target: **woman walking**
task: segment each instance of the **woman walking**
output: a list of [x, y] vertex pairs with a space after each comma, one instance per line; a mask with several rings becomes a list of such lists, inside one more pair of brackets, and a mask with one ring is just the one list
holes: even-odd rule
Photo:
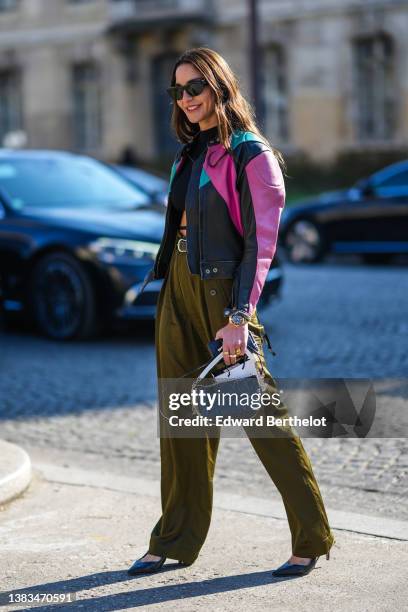
[[[168, 91], [173, 101], [172, 124], [182, 145], [174, 161], [171, 173], [164, 235], [152, 270], [145, 281], [164, 279], [157, 306], [155, 335], [160, 415], [168, 414], [168, 400], [161, 391], [161, 381], [180, 378], [210, 359], [208, 341], [222, 338], [224, 363], [233, 365], [244, 354], [250, 330], [259, 348], [259, 367], [270, 394], [277, 392], [276, 382], [267, 369], [262, 347], [265, 334], [257, 315], [256, 306], [275, 252], [281, 212], [285, 202], [285, 188], [279, 162], [283, 161], [279, 152], [272, 148], [257, 128], [251, 108], [240, 92], [236, 77], [224, 59], [212, 49], [196, 48], [183, 53], [175, 64]], [[160, 431], [162, 515], [152, 530], [148, 551], [128, 569], [129, 575], [157, 571], [169, 557], [189, 566], [195, 561], [206, 538], [211, 521], [214, 471], [220, 436], [188, 438], [164, 435], [165, 424], [160, 416]], [[292, 538], [292, 553], [288, 561], [274, 571], [274, 575], [304, 575], [311, 571], [320, 555], [328, 556], [335, 539], [330, 529], [321, 494], [308, 457], [299, 437], [293, 434], [276, 437], [259, 437], [249, 428], [244, 428], [258, 456], [281, 495], [286, 511]]]

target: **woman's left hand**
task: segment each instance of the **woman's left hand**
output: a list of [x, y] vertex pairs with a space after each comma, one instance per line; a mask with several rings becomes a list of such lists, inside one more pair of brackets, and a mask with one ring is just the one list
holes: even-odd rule
[[[223, 341], [223, 354], [225, 365], [234, 365], [237, 361], [238, 358], [244, 355], [248, 340], [248, 324], [240, 326], [236, 326], [230, 323], [228, 324], [216, 332], [215, 340], [221, 338]], [[240, 352], [237, 352], [238, 348]]]

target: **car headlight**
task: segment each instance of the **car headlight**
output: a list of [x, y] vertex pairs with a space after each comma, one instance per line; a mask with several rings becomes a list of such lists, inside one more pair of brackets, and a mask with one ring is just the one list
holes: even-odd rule
[[146, 263], [146, 260], [154, 260], [157, 254], [159, 248], [159, 244], [149, 242], [103, 237], [101, 237], [88, 244], [90, 250], [102, 261], [109, 263], [125, 263], [129, 264]]

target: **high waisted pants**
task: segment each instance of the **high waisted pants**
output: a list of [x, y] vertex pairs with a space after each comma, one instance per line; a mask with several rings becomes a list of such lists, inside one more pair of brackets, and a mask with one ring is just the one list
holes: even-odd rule
[[[212, 511], [214, 470], [220, 437], [207, 435], [202, 437], [160, 437], [162, 515], [152, 530], [149, 546], [149, 553], [191, 563], [196, 559], [208, 533]], [[210, 355], [207, 344], [228, 321], [223, 312], [229, 301], [233, 279], [201, 279], [199, 275], [191, 274], [187, 265], [187, 255], [175, 249], [158, 300], [155, 333], [158, 380], [179, 377], [209, 360]], [[293, 555], [310, 558], [322, 555], [329, 551], [336, 539], [330, 529], [322, 497], [307, 454], [299, 437], [293, 434], [285, 437], [255, 437], [245, 428], [251, 444], [282, 497], [291, 533]], [[262, 348], [262, 327], [255, 312], [249, 324], [261, 351], [266, 380], [272, 394], [278, 392], [276, 383], [267, 369]], [[165, 411], [164, 400], [159, 391], [160, 414]]]

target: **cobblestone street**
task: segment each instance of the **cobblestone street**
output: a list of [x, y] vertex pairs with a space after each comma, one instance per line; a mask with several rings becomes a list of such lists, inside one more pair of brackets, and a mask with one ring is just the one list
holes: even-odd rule
[[[408, 325], [406, 315], [408, 308], [408, 276], [404, 266], [367, 267], [332, 261], [325, 265], [297, 267], [286, 264], [282, 300], [259, 315], [265, 325], [278, 356], [273, 357], [266, 351], [269, 367], [274, 377], [324, 378], [333, 377], [378, 379], [377, 399], [386, 410], [382, 424], [389, 437], [358, 439], [303, 439], [328, 507], [391, 517], [408, 518], [407, 496], [408, 446], [405, 435], [407, 418]], [[32, 453], [63, 459], [68, 464], [159, 479], [159, 441], [156, 434], [156, 388], [153, 325], [138, 325], [128, 332], [120, 332], [85, 343], [58, 344], [29, 333], [11, 331], [0, 335], [1, 348], [0, 361], [1, 437], [20, 444]], [[225, 491], [244, 490], [257, 497], [278, 496], [247, 439], [224, 438], [220, 446], [215, 486]]]

